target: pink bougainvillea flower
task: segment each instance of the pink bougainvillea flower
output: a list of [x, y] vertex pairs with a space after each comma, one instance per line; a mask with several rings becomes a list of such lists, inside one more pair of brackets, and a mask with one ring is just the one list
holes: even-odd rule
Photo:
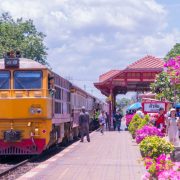
[[140, 129], [136, 131], [136, 141], [138, 144], [145, 138], [149, 136], [156, 136], [163, 137], [164, 135], [159, 129], [153, 126], [150, 126], [146, 125], [144, 126]]
[[149, 172], [146, 172], [142, 177], [141, 179], [144, 180], [149, 180], [151, 175], [150, 174]]

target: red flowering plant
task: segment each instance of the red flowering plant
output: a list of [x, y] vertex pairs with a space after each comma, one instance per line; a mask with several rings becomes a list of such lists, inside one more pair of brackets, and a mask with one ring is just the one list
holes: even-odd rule
[[177, 57], [171, 58], [165, 62], [164, 66], [166, 70], [156, 76], [155, 82], [151, 84], [151, 91], [154, 93], [156, 93], [156, 98], [160, 99], [165, 98], [170, 101], [175, 102], [179, 101], [180, 99], [180, 95], [178, 90], [180, 87], [180, 56], [175, 56]]
[[180, 87], [180, 56], [175, 56], [177, 57], [171, 58], [164, 64], [165, 69], [166, 68], [167, 68], [167, 72], [170, 78], [170, 81], [174, 91], [175, 95], [175, 101], [179, 100], [180, 97], [179, 97], [177, 93], [177, 89], [179, 89]]
[[154, 159], [153, 159], [149, 157], [144, 158], [145, 166], [148, 172], [147, 172], [144, 174], [142, 179], [144, 180], [148, 180], [153, 179], [163, 180], [167, 179], [176, 180], [180, 178], [180, 163], [178, 162], [172, 162], [170, 158], [171, 157], [166, 156], [165, 154], [161, 154], [158, 158]]
[[135, 114], [128, 114], [125, 116], [126, 120], [126, 126], [129, 126], [130, 123], [134, 115]]
[[138, 144], [144, 139], [149, 136], [156, 136], [163, 137], [164, 135], [159, 129], [153, 126], [147, 125], [144, 126], [140, 129], [136, 131], [136, 141]]
[[175, 83], [180, 83], [179, 79], [180, 81], [180, 56], [178, 56], [174, 58], [170, 58], [164, 65], [164, 68], [165, 66], [168, 70], [169, 75], [170, 74], [172, 82]]

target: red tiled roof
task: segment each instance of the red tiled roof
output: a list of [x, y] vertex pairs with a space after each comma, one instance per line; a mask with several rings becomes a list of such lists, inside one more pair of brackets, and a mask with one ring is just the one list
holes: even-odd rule
[[149, 55], [142, 58], [132, 64], [128, 66], [123, 70], [112, 70], [105, 73], [101, 75], [100, 75], [98, 83], [95, 83], [96, 85], [101, 84], [110, 79], [110, 78], [114, 78], [121, 73], [125, 72], [134, 71], [143, 71], [141, 72], [148, 71], [152, 71], [161, 72], [163, 70], [164, 66], [164, 61], [162, 59], [158, 58]]
[[143, 57], [145, 58], [140, 59], [132, 64], [128, 66], [127, 66], [126, 70], [137, 70], [140, 69], [138, 70], [146, 69], [144, 70], [149, 69], [163, 69], [164, 65], [164, 61], [162, 59], [158, 58], [148, 55], [148, 56]]
[[119, 70], [113, 70], [109, 71], [101, 75], [100, 74], [99, 81], [100, 82], [102, 82], [107, 80], [112, 77], [113, 77], [121, 71]]

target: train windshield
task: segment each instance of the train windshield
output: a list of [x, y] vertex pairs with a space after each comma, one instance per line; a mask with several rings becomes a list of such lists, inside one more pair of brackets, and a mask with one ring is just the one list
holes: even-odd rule
[[0, 74], [0, 89], [10, 89], [10, 72], [6, 71], [1, 71]]
[[15, 71], [14, 74], [14, 88], [17, 89], [41, 89], [42, 85], [42, 72], [40, 71]]

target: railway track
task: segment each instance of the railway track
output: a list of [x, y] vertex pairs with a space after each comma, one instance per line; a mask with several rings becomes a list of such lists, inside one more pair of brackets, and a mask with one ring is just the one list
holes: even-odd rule
[[[60, 152], [66, 148], [73, 143], [77, 141], [78, 140], [76, 140], [71, 142], [66, 146], [55, 146], [43, 152], [41, 155], [33, 156], [32, 157], [21, 161], [22, 162], [14, 163], [13, 160], [11, 162], [5, 163], [5, 160], [2, 161], [4, 161], [2, 165], [0, 161], [0, 179], [3, 180], [14, 180], [27, 172], [41, 163], [46, 160], [50, 158], [56, 154]], [[14, 164], [11, 163], [13, 162]]]
[[[17, 163], [13, 164], [11, 163], [14, 163], [13, 160], [8, 160], [8, 164], [6, 161], [6, 158], [3, 159], [3, 163], [2, 165], [0, 160], [0, 179], [3, 180], [14, 180], [27, 172], [33, 168], [37, 166], [44, 161], [50, 158], [56, 154], [59, 153], [70, 145], [78, 141], [80, 139], [76, 139], [68, 143], [67, 145], [63, 146], [61, 144], [54, 146], [47, 150], [42, 153], [41, 155], [33, 156], [30, 158], [23, 159], [19, 159]], [[95, 131], [93, 131], [89, 132], [91, 133]], [[96, 129], [98, 130], [94, 130], [97, 131], [100, 129]], [[18, 159], [14, 160], [15, 161]]]
[[0, 178], [6, 175], [14, 170], [28, 162], [29, 162], [29, 159], [27, 159], [15, 165], [10, 165], [10, 167], [8, 166], [7, 165], [3, 171], [0, 167]]

